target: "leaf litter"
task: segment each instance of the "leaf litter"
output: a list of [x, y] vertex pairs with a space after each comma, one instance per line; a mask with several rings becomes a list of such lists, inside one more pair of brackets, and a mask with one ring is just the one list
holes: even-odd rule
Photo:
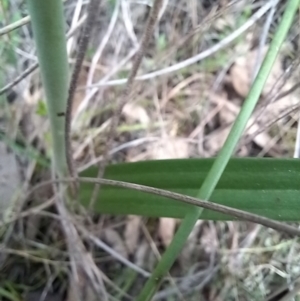
[[[250, 87], [256, 65], [258, 49], [253, 41], [258, 38], [253, 30], [225, 52], [231, 63], [220, 84], [217, 92], [212, 89], [214, 81], [225, 66], [218, 64], [218, 53], [202, 62], [145, 82], [139, 81], [136, 95], [123, 109], [120, 127], [126, 125], [126, 130], [120, 130], [115, 142], [116, 146], [129, 145], [113, 155], [113, 162], [215, 156], [223, 145], [232, 123], [237, 115]], [[236, 223], [234, 227], [227, 223], [205, 223], [199, 221], [172, 272], [176, 283], [182, 290], [193, 296], [193, 292], [209, 274], [215, 277], [201, 291], [208, 300], [231, 300], [235, 295], [244, 300], [264, 300], [261, 296], [266, 295], [280, 282], [286, 282], [281, 277], [275, 277], [271, 267], [262, 271], [262, 266], [268, 262], [283, 272], [286, 268], [291, 279], [297, 276], [297, 271], [289, 267], [297, 264], [299, 246], [296, 241], [293, 245], [295, 256], [286, 264], [281, 261], [289, 251], [288, 242], [283, 239], [288, 245], [280, 245], [279, 234], [262, 228], [252, 240], [253, 226], [243, 223]], [[213, 5], [206, 0], [207, 8], [193, 1], [180, 0], [175, 7], [171, 1], [165, 1], [166, 7], [157, 31], [151, 42], [141, 69], [141, 75], [184, 60], [213, 46], [215, 42], [236, 29], [238, 20], [245, 17], [247, 6], [226, 1], [216, 1]], [[141, 230], [141, 222], [145, 224], [159, 250], [168, 246], [174, 234], [177, 223], [176, 219], [143, 220], [138, 216], [123, 217], [107, 217], [101, 238], [124, 258], [135, 258], [137, 265], [152, 268], [156, 260]], [[297, 92], [276, 101], [276, 94], [286, 91], [295, 83], [295, 79], [287, 76], [287, 68], [283, 68], [286, 53], [278, 57], [266, 86], [261, 96], [260, 104], [249, 123], [246, 137], [252, 138], [242, 140], [237, 151], [238, 156], [255, 156], [270, 145], [279, 134], [275, 127], [259, 132], [288, 108], [299, 103]], [[125, 59], [132, 47], [132, 31], [139, 38], [148, 7], [139, 3], [127, 7], [128, 12], [116, 21], [115, 27], [95, 68], [94, 83], [102, 79], [116, 66], [117, 70], [110, 79], [126, 78], [131, 66], [131, 59]], [[105, 139], [102, 133], [89, 138], [85, 128], [99, 129], [112, 115], [112, 103], [120, 92], [122, 87], [110, 85], [101, 87], [91, 100], [84, 115], [84, 125], [74, 125], [73, 145], [78, 149], [78, 165], [83, 165], [100, 157]], [[94, 54], [92, 48], [97, 48], [111, 15], [107, 14], [99, 19], [99, 31], [94, 40], [80, 77], [80, 87], [77, 91], [73, 115], [91, 88], [83, 89], [90, 63]], [[49, 223], [49, 217], [42, 217], [38, 232], [32, 237], [25, 235], [25, 239], [35, 240], [47, 247], [47, 243], [63, 250], [62, 235], [52, 235], [50, 231], [44, 231]], [[117, 283], [124, 283], [124, 279], [118, 279], [121, 270], [119, 262], [109, 259], [110, 264], [106, 263], [107, 258], [96, 249], [93, 255], [101, 262], [96, 265]], [[42, 94], [38, 85], [32, 80], [19, 92], [30, 107], [40, 100]], [[51, 264], [61, 258], [52, 252], [46, 259], [42, 254], [43, 247], [39, 245], [34, 248], [45, 262], [37, 267], [44, 282], [42, 286], [46, 287], [49, 275], [54, 275], [54, 269], [46, 273], [44, 266], [48, 259]], [[291, 153], [283, 136], [276, 145], [266, 152], [266, 156], [272, 156], [272, 149], [279, 150], [276, 155], [287, 156]], [[211, 12], [219, 12], [216, 22], [196, 34], [202, 18]], [[195, 276], [211, 265], [215, 267], [220, 264], [223, 270], [216, 275], [211, 270], [199, 278]], [[47, 152], [43, 135], [37, 132], [38, 147]], [[128, 293], [134, 296], [142, 281], [137, 279], [137, 286], [128, 285]], [[283, 128], [291, 119], [295, 118], [295, 114], [278, 121], [278, 127]], [[130, 17], [131, 35], [121, 20]], [[263, 251], [268, 237], [270, 246], [276, 246], [272, 252]], [[191, 24], [195, 24], [197, 30], [183, 45], [182, 41], [195, 29]], [[258, 290], [262, 294], [254, 298], [248, 290]], [[57, 281], [50, 285], [52, 291], [59, 291]], [[67, 279], [65, 270], [56, 264], [56, 268]], [[233, 263], [238, 251], [240, 255], [237, 268]], [[197, 280], [196, 284], [187, 277], [182, 275], [191, 275]], [[37, 278], [26, 283], [31, 289]], [[157, 52], [156, 42], [164, 40]], [[79, 1], [68, 1], [73, 3], [72, 13]], [[141, 139], [145, 141], [137, 146], [133, 142]], [[176, 300], [181, 300], [176, 293], [171, 295]], [[222, 251], [235, 251], [230, 256]], [[264, 281], [264, 289], [256, 284]], [[109, 293], [116, 297], [115, 291], [109, 289]], [[88, 140], [84, 147], [80, 148], [82, 142]], [[20, 276], [21, 264], [16, 273]], [[292, 132], [294, 124], [287, 129]], [[109, 3], [104, 8], [110, 11]], [[245, 245], [248, 251], [240, 250]], [[159, 125], [153, 128], [153, 122]], [[24, 248], [18, 244], [17, 248]]]

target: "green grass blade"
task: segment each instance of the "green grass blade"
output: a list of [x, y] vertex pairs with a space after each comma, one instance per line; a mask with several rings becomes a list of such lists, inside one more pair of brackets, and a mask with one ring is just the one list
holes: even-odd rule
[[[299, 198], [300, 192], [300, 160], [293, 159], [235, 158], [230, 160], [211, 197], [214, 202], [277, 220], [288, 221], [298, 221], [300, 206]], [[213, 164], [215, 159], [181, 159], [177, 160], [149, 161], [133, 163], [116, 164], [108, 167], [105, 174], [105, 178], [139, 184], [171, 191], [195, 197], [198, 193], [199, 181], [202, 184]], [[183, 203], [140, 192], [122, 188], [103, 186], [99, 199], [95, 204], [94, 210], [98, 213], [117, 214], [131, 214], [155, 217], [166, 217], [183, 218], [190, 210], [191, 206]], [[80, 198], [83, 205], [88, 206], [94, 184], [81, 183]], [[213, 220], [229, 220], [233, 218], [210, 210], [204, 210], [200, 219]], [[95, 177], [97, 173], [97, 168], [91, 168], [79, 175], [85, 177]]]
[[45, 91], [49, 116], [50, 118], [51, 130], [53, 145], [53, 150], [55, 169], [62, 177], [66, 171], [65, 142], [64, 136], [65, 120], [64, 113], [66, 109], [66, 104], [68, 92], [69, 77], [68, 76], [68, 60], [66, 47], [65, 30], [62, 1], [60, 0], [43, 1], [39, 0], [27, 0], [27, 1], [34, 37], [36, 44], [43, 85]]

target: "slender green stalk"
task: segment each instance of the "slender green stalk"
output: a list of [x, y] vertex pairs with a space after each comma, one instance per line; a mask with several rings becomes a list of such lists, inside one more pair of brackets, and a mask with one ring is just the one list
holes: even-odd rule
[[64, 137], [66, 101], [67, 101], [69, 80], [68, 71], [68, 60], [66, 47], [65, 30], [62, 1], [60, 0], [43, 1], [39, 0], [27, 0], [28, 7], [35, 41], [36, 43], [37, 51], [40, 67], [43, 86], [45, 90], [48, 112], [50, 120], [53, 148], [53, 157], [55, 170], [60, 177], [66, 174], [67, 168], [65, 153], [65, 142]]
[[[289, 0], [271, 45], [249, 94], [234, 124], [224, 145], [199, 191], [197, 198], [204, 200], [208, 200], [216, 186], [243, 132], [259, 98], [282, 44], [291, 25], [300, 2], [299, 0]], [[190, 211], [185, 217], [173, 240], [160, 261], [138, 297], [136, 301], [142, 301], [151, 300], [160, 283], [162, 278], [169, 270], [178, 256], [195, 224], [204, 209], [192, 207]]]

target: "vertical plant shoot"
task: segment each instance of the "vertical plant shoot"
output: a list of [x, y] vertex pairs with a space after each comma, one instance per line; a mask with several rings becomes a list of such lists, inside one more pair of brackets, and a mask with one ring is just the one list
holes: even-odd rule
[[36, 45], [39, 62], [40, 66], [42, 81], [45, 93], [48, 111], [51, 127], [53, 149], [52, 149], [55, 168], [56, 173], [61, 177], [66, 174], [65, 140], [64, 137], [66, 104], [68, 93], [69, 76], [68, 75], [68, 60], [66, 47], [65, 26], [63, 12], [63, 6], [62, 1], [58, 0], [45, 1], [37, 0], [27, 0], [34, 38]]

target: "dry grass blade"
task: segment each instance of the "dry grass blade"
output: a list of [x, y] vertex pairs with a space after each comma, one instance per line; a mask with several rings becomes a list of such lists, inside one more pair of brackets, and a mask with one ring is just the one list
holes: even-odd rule
[[27, 16], [15, 22], [4, 27], [0, 29], [0, 36], [7, 34], [12, 31], [20, 27], [29, 23], [30, 21], [30, 16]]
[[3, 227], [20, 219], [27, 217], [31, 215], [39, 214], [41, 211], [45, 210], [54, 204], [54, 199], [51, 199], [46, 202], [42, 203], [42, 204], [35, 207], [29, 209], [25, 211], [23, 211], [18, 214], [11, 216], [10, 218], [0, 222], [0, 227]]
[[[122, 111], [125, 104], [133, 97], [134, 93], [134, 88], [133, 86], [136, 75], [142, 60], [148, 44], [154, 30], [155, 25], [158, 19], [163, 0], [155, 0], [152, 7], [151, 11], [144, 30], [140, 46], [138, 50], [134, 59], [131, 71], [127, 81], [125, 89], [121, 97], [111, 121], [111, 125], [108, 133], [107, 142], [104, 151], [102, 164], [100, 164], [97, 177], [102, 179], [106, 165], [109, 158], [109, 152], [116, 134], [116, 129], [119, 122]], [[91, 208], [95, 201], [99, 191], [100, 185], [96, 184], [90, 203]]]
[[77, 226], [78, 230], [82, 233], [83, 236], [91, 241], [98, 247], [104, 250], [105, 251], [117, 260], [134, 271], [143, 276], [147, 278], [151, 276], [151, 274], [145, 270], [134, 264], [114, 250], [107, 245], [98, 238], [90, 233], [85, 228], [81, 226]]
[[22, 73], [11, 82], [7, 84], [7, 85], [0, 89], [0, 96], [7, 92], [8, 91], [19, 83], [29, 75], [37, 69], [39, 65], [38, 63], [34, 63], [33, 65], [29, 67]]
[[300, 88], [300, 82], [299, 82], [294, 85], [288, 90], [281, 93], [277, 96], [276, 97], [274, 101], [274, 102], [279, 100], [285, 97], [294, 92], [298, 89]]
[[67, 210], [63, 201], [63, 193], [56, 193], [56, 207], [61, 218], [61, 222], [65, 236], [67, 241], [72, 273], [71, 280], [71, 284], [69, 290], [69, 299], [73, 301], [77, 300], [80, 301], [86, 299], [87, 286], [91, 286], [94, 291], [97, 295], [101, 296], [101, 300], [108, 300], [107, 294], [103, 284], [102, 278], [100, 273], [94, 262], [88, 253], [80, 238], [75, 226], [72, 221], [70, 214]]

